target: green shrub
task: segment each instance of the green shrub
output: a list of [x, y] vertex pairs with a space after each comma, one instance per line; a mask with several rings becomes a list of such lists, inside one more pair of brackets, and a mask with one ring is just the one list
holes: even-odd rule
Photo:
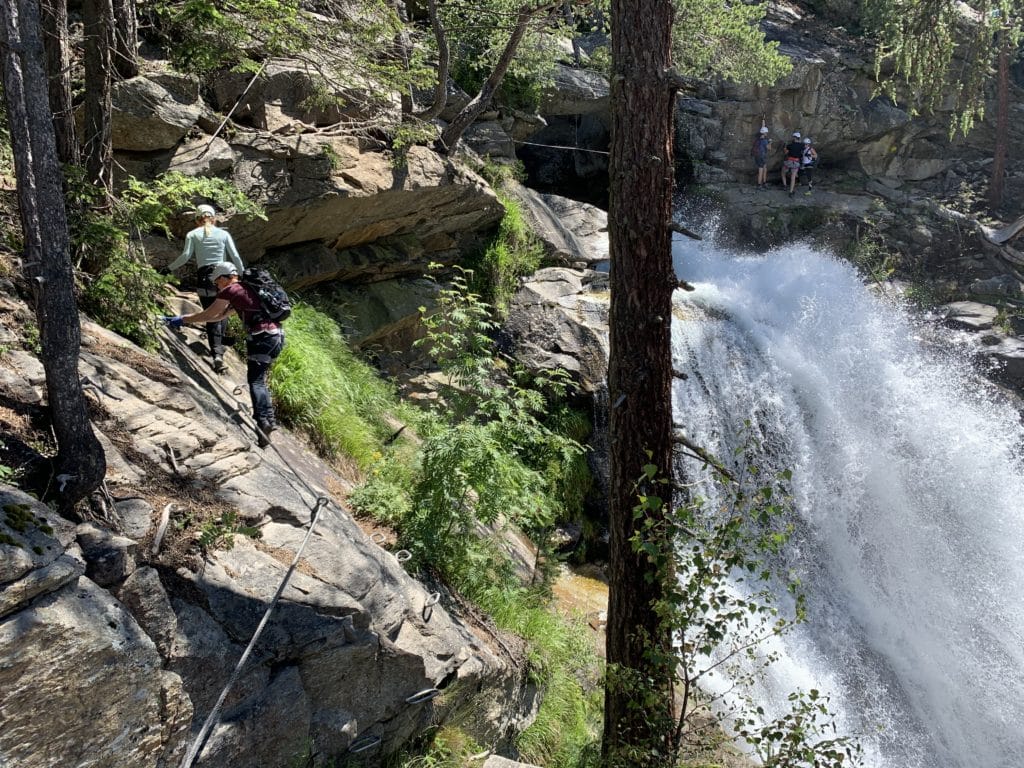
[[514, 199], [499, 190], [498, 196], [505, 210], [497, 235], [484, 251], [477, 262], [474, 286], [494, 307], [498, 316], [504, 315], [519, 285], [519, 278], [533, 274], [541, 265], [544, 257], [543, 246], [525, 222], [520, 204]]
[[286, 325], [287, 340], [283, 350], [268, 378], [281, 416], [311, 435], [318, 448], [328, 456], [349, 455], [362, 468], [368, 467], [393, 431], [385, 417], [396, 409], [394, 390], [351, 352], [334, 320], [309, 306], [299, 302]]

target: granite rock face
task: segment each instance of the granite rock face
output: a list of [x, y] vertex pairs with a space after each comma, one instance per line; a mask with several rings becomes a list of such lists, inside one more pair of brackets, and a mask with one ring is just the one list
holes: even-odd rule
[[[246, 399], [209, 371], [200, 340], [167, 336], [164, 355], [177, 359], [180, 369], [145, 353], [106, 330], [84, 322], [81, 368], [104, 407], [94, 423], [108, 454], [109, 518], [75, 526], [14, 488], [0, 487], [0, 717], [0, 764], [36, 768], [89, 764], [139, 768], [175, 766], [213, 707], [285, 577], [290, 578], [226, 701], [203, 752], [203, 766], [288, 766], [308, 751], [338, 759], [356, 747], [370, 763], [398, 750], [428, 726], [474, 711], [467, 728], [483, 743], [504, 746], [534, 715], [536, 691], [526, 681], [517, 641], [451, 612], [429, 589], [406, 573], [397, 557], [368, 538], [327, 488], [344, 488], [346, 483], [283, 430], [275, 433], [273, 449], [257, 451]], [[211, 504], [251, 526], [255, 539], [223, 523], [201, 553], [193, 521]], [[23, 362], [0, 385], [6, 397], [36, 394], [32, 368]], [[157, 520], [165, 509], [170, 520], [161, 547], [154, 539]], [[226, 377], [244, 379], [244, 361], [231, 359]], [[182, 489], [169, 504], [156, 489], [175, 486]]]

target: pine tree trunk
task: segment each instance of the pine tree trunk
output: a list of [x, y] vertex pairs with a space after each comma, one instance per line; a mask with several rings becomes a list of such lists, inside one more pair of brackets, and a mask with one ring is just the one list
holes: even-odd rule
[[68, 229], [61, 174], [49, 103], [37, 0], [0, 0], [0, 20], [7, 43], [3, 48], [4, 97], [10, 125], [18, 185], [18, 197], [25, 243], [24, 270], [34, 291], [49, 405], [58, 448], [52, 487], [59, 509], [66, 514], [101, 483], [105, 473], [105, 456], [91, 426], [79, 377], [80, 325], [75, 301]]
[[113, 37], [113, 8], [111, 0], [84, 0], [83, 5], [85, 86], [86, 96], [83, 144], [84, 142], [87, 178], [94, 186], [110, 191], [113, 159], [111, 125], [111, 84]]
[[657, 495], [672, 502], [665, 487], [646, 482], [637, 487], [646, 465], [653, 464], [663, 480], [671, 475], [671, 361], [670, 334], [674, 277], [671, 256], [672, 140], [675, 91], [665, 74], [671, 65], [671, 30], [674, 11], [671, 0], [612, 0], [612, 41], [610, 189], [609, 224], [611, 283], [609, 385], [611, 458], [609, 598], [607, 637], [607, 662], [646, 681], [647, 698], [611, 682], [606, 686], [603, 754], [608, 765], [620, 765], [632, 746], [638, 749], [630, 759], [644, 765], [636, 756], [664, 746], [672, 720], [671, 670], [650, 659], [648, 647], [671, 651], [670, 639], [660, 625], [653, 606], [664, 593], [651, 565], [634, 551], [629, 541], [638, 527], [633, 518], [638, 493]]
[[81, 161], [73, 115], [67, 5], [66, 0], [42, 0], [40, 8], [49, 88], [49, 102], [52, 113], [58, 153], [61, 162], [76, 165]]

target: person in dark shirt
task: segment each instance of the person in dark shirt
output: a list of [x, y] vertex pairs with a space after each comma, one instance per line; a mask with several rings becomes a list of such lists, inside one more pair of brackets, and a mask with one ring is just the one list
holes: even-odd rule
[[794, 196], [796, 183], [801, 165], [804, 147], [800, 132], [796, 131], [792, 135], [791, 141], [785, 147], [782, 171], [782, 179], [784, 187], [788, 186], [789, 196]]
[[266, 380], [269, 369], [282, 350], [284, 343], [284, 333], [280, 325], [263, 317], [259, 299], [253, 290], [239, 282], [237, 267], [231, 262], [221, 262], [212, 268], [210, 279], [219, 290], [213, 303], [200, 312], [182, 316], [166, 317], [165, 321], [170, 327], [178, 328], [185, 323], [201, 323], [221, 321], [233, 310], [239, 315], [247, 332], [247, 377], [254, 414], [259, 434], [259, 446], [264, 447], [270, 443], [269, 436], [277, 427], [274, 409]]
[[765, 189], [767, 186], [767, 160], [771, 144], [771, 140], [769, 137], [769, 130], [766, 126], [762, 126], [757, 137], [753, 141], [751, 152], [754, 159], [757, 170], [757, 189]]

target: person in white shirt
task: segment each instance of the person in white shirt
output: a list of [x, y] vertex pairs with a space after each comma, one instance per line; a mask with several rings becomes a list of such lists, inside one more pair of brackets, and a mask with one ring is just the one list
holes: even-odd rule
[[[186, 235], [184, 248], [180, 256], [166, 268], [172, 272], [185, 264], [194, 257], [197, 269], [197, 292], [201, 306], [205, 309], [213, 303], [217, 294], [217, 288], [209, 278], [214, 266], [228, 260], [234, 264], [240, 275], [245, 269], [230, 233], [216, 225], [216, 212], [212, 206], [205, 204], [197, 206], [196, 216], [197, 226]], [[224, 336], [227, 325], [227, 319], [206, 323], [207, 336], [215, 372], [222, 372], [226, 367], [223, 361], [224, 347]]]

